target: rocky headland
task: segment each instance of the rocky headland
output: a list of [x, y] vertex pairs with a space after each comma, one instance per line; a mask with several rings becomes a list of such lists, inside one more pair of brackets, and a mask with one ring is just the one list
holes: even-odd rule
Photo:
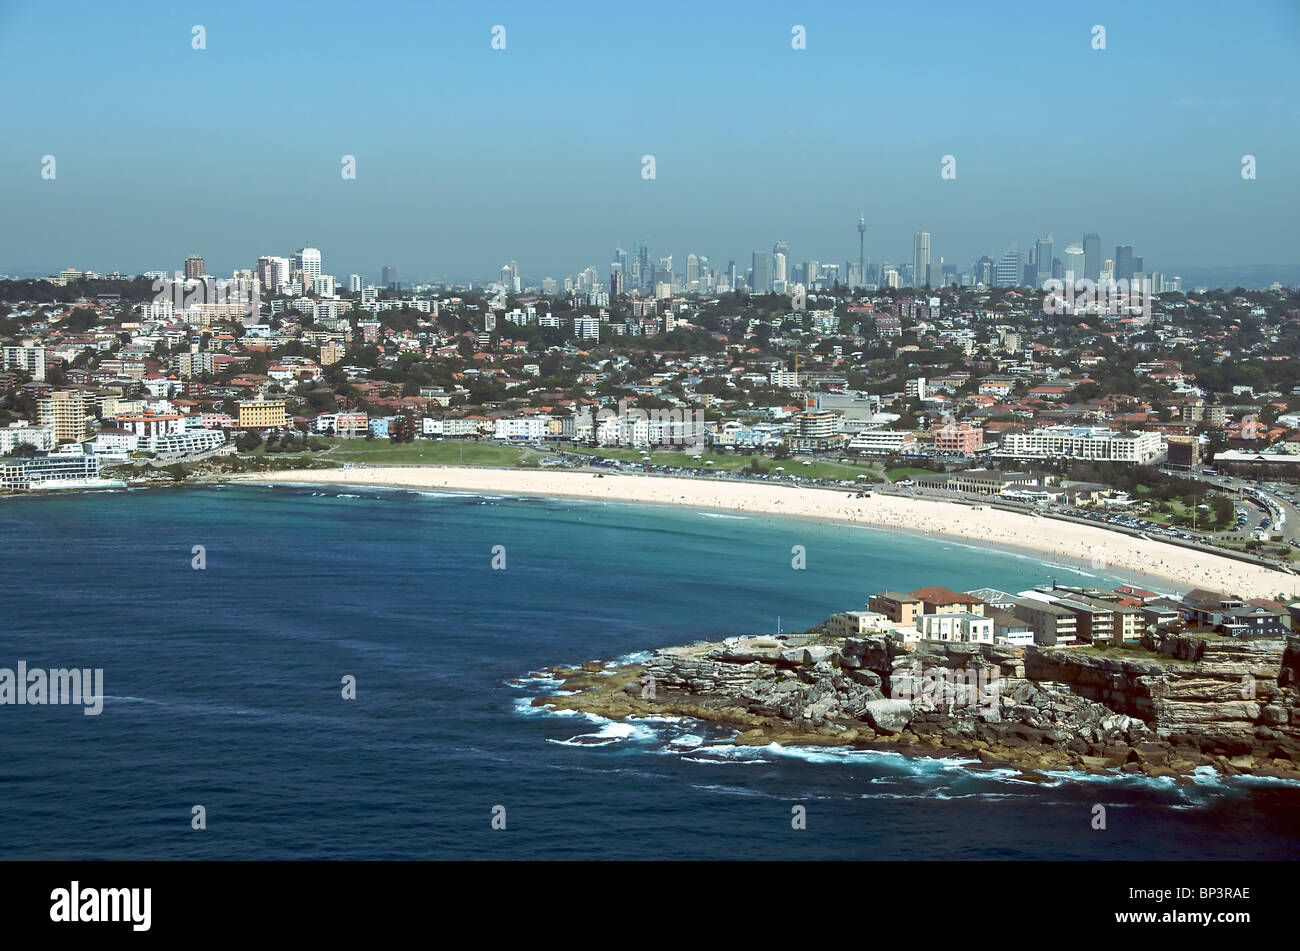
[[597, 661], [535, 673], [561, 680], [568, 696], [539, 696], [533, 704], [621, 719], [630, 716], [684, 716], [736, 729], [736, 745], [827, 745], [893, 749], [913, 755], [971, 755], [987, 765], [1019, 767], [1025, 779], [1039, 779], [1046, 770], [1120, 771], [1155, 777], [1183, 777], [1206, 765], [1226, 775], [1250, 774], [1300, 781], [1300, 638], [1253, 640], [1181, 635], [1147, 635], [1139, 647], [1099, 649], [1022, 647], [926, 642], [905, 646], [886, 636], [830, 638], [812, 633], [794, 637], [742, 637], [659, 650], [643, 664], [612, 667]]

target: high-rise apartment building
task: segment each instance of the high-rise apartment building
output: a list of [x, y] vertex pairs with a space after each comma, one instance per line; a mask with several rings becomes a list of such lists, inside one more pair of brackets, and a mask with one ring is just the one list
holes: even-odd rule
[[1051, 234], [1037, 240], [1035, 247], [1035, 288], [1041, 288], [1044, 282], [1051, 279], [1054, 242]]
[[766, 252], [755, 249], [752, 253], [752, 266], [751, 293], [765, 294], [770, 292], [772, 288], [771, 277], [771, 258]]
[[5, 370], [15, 369], [22, 370], [30, 374], [33, 380], [43, 382], [46, 378], [46, 349], [42, 346], [15, 345], [3, 347], [3, 359], [0, 365]]
[[53, 427], [55, 441], [80, 441], [88, 437], [92, 412], [91, 403], [81, 391], [53, 391], [38, 403], [41, 425]]
[[319, 250], [314, 248], [301, 248], [296, 253], [294, 259], [294, 270], [304, 272], [309, 286], [311, 278], [318, 277], [322, 273], [321, 262], [321, 254]]
[[994, 277], [993, 284], [997, 286], [1010, 287], [1018, 286], [1023, 278], [1022, 256], [1014, 243], [1003, 255], [994, 267]]
[[1086, 233], [1083, 237], [1082, 246], [1085, 257], [1085, 263], [1083, 277], [1095, 282], [1100, 279], [1101, 263], [1100, 239], [1098, 233]]
[[1115, 280], [1131, 280], [1134, 273], [1134, 264], [1133, 247], [1129, 245], [1116, 246], [1114, 274]]
[[687, 255], [686, 266], [686, 286], [688, 290], [698, 290], [700, 275], [700, 269], [699, 258], [694, 252]]
[[256, 270], [256, 276], [262, 290], [277, 294], [291, 279], [291, 263], [287, 257], [263, 256], [258, 259]]
[[1063, 268], [1066, 281], [1070, 283], [1072, 288], [1087, 275], [1086, 251], [1082, 245], [1076, 243], [1066, 247], [1064, 254]]
[[928, 286], [931, 254], [931, 235], [927, 232], [914, 232], [913, 280], [913, 286], [918, 287]]
[[206, 275], [206, 267], [204, 258], [196, 254], [191, 254], [185, 259], [184, 268], [185, 280], [192, 280], [201, 278]]

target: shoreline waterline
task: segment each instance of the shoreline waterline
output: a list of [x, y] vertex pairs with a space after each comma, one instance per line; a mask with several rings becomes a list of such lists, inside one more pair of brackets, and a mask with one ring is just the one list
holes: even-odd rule
[[1247, 597], [1274, 598], [1280, 593], [1300, 596], [1300, 577], [1218, 555], [1151, 540], [1138, 540], [1103, 528], [993, 509], [975, 509], [954, 502], [876, 494], [864, 499], [832, 489], [612, 473], [494, 469], [449, 466], [403, 467], [344, 470], [306, 469], [230, 475], [208, 484], [326, 485], [468, 493], [489, 496], [535, 496], [553, 499], [581, 499], [620, 504], [670, 505], [706, 511], [800, 519], [889, 531], [1033, 557], [1071, 572], [1102, 575], [1131, 577], [1181, 589], [1208, 588]]

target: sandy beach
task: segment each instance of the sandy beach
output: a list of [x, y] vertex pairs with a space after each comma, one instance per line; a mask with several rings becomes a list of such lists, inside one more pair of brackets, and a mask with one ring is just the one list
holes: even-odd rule
[[626, 503], [667, 504], [722, 511], [816, 519], [935, 536], [972, 544], [1034, 552], [1047, 563], [1058, 563], [1096, 572], [1153, 579], [1166, 583], [1158, 590], [1181, 592], [1201, 587], [1249, 598], [1300, 595], [1300, 576], [1248, 564], [1226, 557], [1156, 541], [1137, 539], [1095, 526], [936, 500], [880, 495], [860, 499], [835, 490], [749, 482], [606, 473], [597, 478], [592, 472], [515, 470], [438, 466], [410, 466], [336, 470], [315, 469], [279, 471], [228, 477], [228, 481], [367, 485], [431, 490], [474, 491], [497, 495], [526, 495], [591, 499]]

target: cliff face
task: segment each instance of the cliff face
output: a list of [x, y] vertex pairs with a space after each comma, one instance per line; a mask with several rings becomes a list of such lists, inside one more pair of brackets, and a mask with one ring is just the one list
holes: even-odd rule
[[[617, 716], [629, 713], [674, 712], [750, 727], [748, 743], [805, 736], [817, 742], [861, 743], [880, 740], [974, 751], [987, 761], [1014, 761], [1030, 768], [1117, 768], [1166, 776], [1209, 764], [1223, 771], [1300, 778], [1300, 637], [1262, 642], [1174, 637], [1148, 641], [1149, 658], [1119, 652], [1106, 656], [1072, 650], [927, 643], [910, 652], [883, 636], [853, 638], [798, 647], [770, 638], [734, 638], [723, 643], [659, 650], [611, 699], [608, 678], [576, 678], [565, 686], [588, 689], [586, 698], [567, 698], [564, 705]], [[637, 684], [652, 679], [655, 688], [648, 700]]]
[[1230, 756], [1249, 754], [1300, 759], [1300, 707], [1297, 703], [1297, 664], [1300, 660], [1300, 638], [1290, 637], [1284, 640], [1240, 641], [1226, 638], [1167, 637], [1147, 638], [1144, 645], [1171, 659], [1169, 663], [1093, 656], [1062, 650], [1026, 649], [1026, 674], [1030, 679], [1063, 683], [1077, 694], [1144, 721], [1160, 738], [1193, 746], [1202, 751]]

